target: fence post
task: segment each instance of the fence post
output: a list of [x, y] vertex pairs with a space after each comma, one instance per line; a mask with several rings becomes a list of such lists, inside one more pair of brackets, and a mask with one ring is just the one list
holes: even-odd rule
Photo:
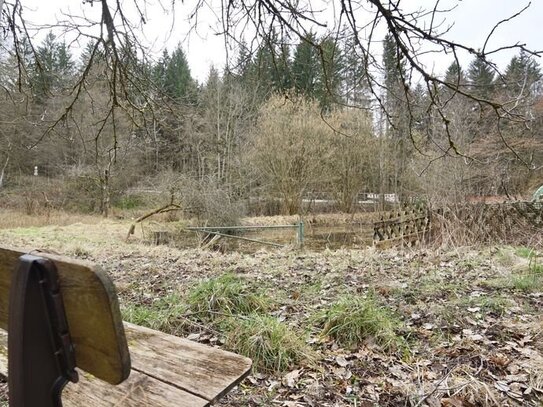
[[302, 248], [304, 244], [304, 225], [303, 221], [300, 221], [298, 225], [298, 231], [297, 236], [298, 244], [299, 248]]

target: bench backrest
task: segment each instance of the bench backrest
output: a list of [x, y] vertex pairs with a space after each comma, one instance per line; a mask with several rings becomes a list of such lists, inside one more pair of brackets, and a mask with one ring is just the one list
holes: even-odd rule
[[[95, 265], [87, 262], [69, 259], [59, 256], [35, 251], [30, 253], [52, 260], [57, 267], [69, 330], [74, 347], [77, 367], [111, 384], [117, 384], [128, 378], [130, 371], [130, 358], [114, 286], [107, 274]], [[9, 298], [12, 274], [17, 269], [19, 257], [29, 251], [0, 247], [0, 328], [7, 330]]]

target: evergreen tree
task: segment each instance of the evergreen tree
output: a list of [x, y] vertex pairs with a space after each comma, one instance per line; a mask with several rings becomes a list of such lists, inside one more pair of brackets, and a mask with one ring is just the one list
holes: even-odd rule
[[452, 97], [456, 94], [456, 89], [466, 91], [467, 85], [467, 79], [464, 71], [457, 61], [453, 61], [446, 70], [444, 78], [444, 82], [445, 82], [455, 89], [452, 89], [443, 85], [440, 88], [442, 102], [446, 102]]
[[383, 44], [383, 58], [384, 78], [385, 90], [387, 95], [387, 99], [392, 99], [393, 97], [403, 86], [406, 79], [406, 70], [405, 61], [400, 56], [396, 42], [393, 36], [390, 33], [385, 36]]
[[257, 50], [253, 68], [251, 74], [252, 84], [258, 88], [260, 94], [265, 97], [273, 90], [273, 80], [274, 72], [276, 68], [274, 59], [273, 50], [268, 43], [261, 45]]
[[180, 45], [172, 52], [171, 56], [165, 67], [164, 89], [167, 95], [176, 100], [194, 101], [196, 85], [191, 75], [189, 65], [184, 53]]
[[95, 51], [96, 43], [93, 41], [89, 41], [84, 48], [80, 58], [80, 65], [83, 69], [87, 66], [90, 61], [91, 57], [93, 58], [93, 65], [100, 61], [104, 61], [104, 54], [101, 46], [99, 45]]
[[253, 67], [253, 61], [251, 52], [248, 47], [245, 41], [242, 40], [233, 73], [243, 81], [249, 80], [249, 77]]
[[453, 61], [446, 70], [444, 80], [445, 82], [454, 86], [458, 85], [460, 87], [465, 86], [466, 80], [465, 74], [462, 68], [457, 61]]
[[260, 88], [260, 92], [263, 96], [267, 96], [270, 92], [274, 91], [283, 92], [291, 88], [292, 84], [290, 68], [290, 51], [288, 45], [276, 35], [272, 33], [258, 49], [255, 60], [249, 73], [250, 78], [254, 84]]
[[293, 84], [296, 91], [308, 97], [315, 97], [320, 66], [320, 58], [317, 51], [314, 46], [316, 42], [316, 36], [311, 32], [306, 38], [302, 39], [296, 48], [292, 65], [292, 72]]
[[320, 43], [320, 49], [321, 53], [320, 57], [319, 72], [317, 79], [317, 83], [316, 96], [324, 109], [329, 110], [332, 104], [338, 101], [340, 90], [344, 66], [343, 56], [340, 48], [334, 38], [326, 37]]
[[512, 58], [506, 69], [503, 86], [510, 97], [518, 97], [527, 96], [534, 93], [534, 85], [542, 78], [540, 68], [536, 61], [523, 51], [521, 51], [519, 55]]
[[273, 83], [276, 90], [283, 92], [285, 92], [292, 88], [292, 74], [290, 66], [291, 65], [290, 54], [290, 49], [288, 45], [283, 40], [276, 48], [276, 69]]
[[167, 49], [164, 49], [162, 55], [158, 61], [155, 65], [152, 70], [152, 79], [156, 87], [162, 91], [165, 91], [166, 83], [166, 69], [170, 62], [170, 57], [168, 53]]
[[384, 100], [386, 112], [389, 119], [387, 125], [387, 133], [391, 134], [394, 133], [396, 137], [404, 137], [407, 130], [405, 124], [405, 120], [408, 114], [406, 109], [407, 101], [407, 97], [405, 88], [406, 72], [405, 63], [400, 57], [396, 42], [394, 38], [391, 34], [387, 34], [384, 39], [383, 46], [383, 56], [384, 84], [385, 88], [384, 93], [385, 98]]
[[65, 42], [64, 41], [58, 45], [58, 46], [55, 64], [55, 67], [59, 75], [60, 80], [64, 81], [72, 76], [74, 72], [75, 64]]
[[31, 84], [35, 95], [40, 99], [50, 95], [54, 92], [62, 91], [69, 85], [71, 76], [73, 73], [74, 63], [65, 43], [59, 43], [55, 35], [51, 32], [49, 32], [40, 46], [37, 49], [36, 60], [30, 63], [31, 79]]
[[343, 44], [343, 60], [342, 83], [344, 102], [349, 105], [361, 106], [366, 108], [369, 107], [368, 87], [366, 67], [366, 61], [358, 53], [358, 49], [353, 38], [349, 36]]
[[494, 77], [494, 73], [488, 64], [488, 63], [481, 59], [476, 57], [470, 64], [469, 66], [467, 75], [470, 89], [472, 94], [477, 97], [485, 99], [491, 99], [495, 89]]
[[50, 95], [53, 87], [55, 63], [55, 52], [57, 47], [56, 38], [52, 32], [49, 32], [42, 43], [37, 50], [36, 60], [34, 66], [34, 75], [33, 85], [34, 91], [37, 96], [42, 97], [46, 95]]
[[402, 196], [403, 188], [410, 146], [409, 135], [412, 131], [411, 113], [408, 108], [408, 95], [406, 91], [406, 80], [407, 76], [405, 63], [401, 57], [397, 43], [390, 33], [385, 36], [383, 44], [383, 59], [385, 94], [384, 107], [387, 118], [385, 124], [385, 133], [391, 140], [388, 164], [383, 165], [388, 168], [389, 174], [382, 173], [380, 183], [381, 194], [387, 190]]

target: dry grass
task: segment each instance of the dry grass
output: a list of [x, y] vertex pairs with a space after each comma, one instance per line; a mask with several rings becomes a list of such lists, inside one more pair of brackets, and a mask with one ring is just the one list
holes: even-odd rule
[[0, 238], [11, 245], [25, 249], [43, 249], [72, 256], [94, 258], [109, 253], [126, 252], [130, 250], [130, 243], [123, 242], [130, 224], [125, 221], [106, 220], [99, 217], [64, 217], [64, 225], [51, 225], [39, 226], [39, 220], [31, 226], [8, 229], [0, 229]]
[[[126, 318], [176, 334], [199, 333], [201, 342], [221, 345], [262, 358], [260, 374], [223, 400], [226, 406], [271, 405], [270, 396], [280, 404], [304, 396], [319, 406], [349, 406], [370, 399], [373, 405], [444, 405], [463, 402], [467, 405], [539, 405], [542, 384], [543, 348], [541, 344], [541, 289], [522, 290], [508, 283], [512, 277], [539, 270], [540, 265], [527, 262], [530, 247], [474, 250], [461, 248], [446, 252], [439, 250], [386, 251], [366, 250], [316, 251], [260, 250], [248, 255], [237, 252], [222, 253], [195, 249], [186, 250], [165, 246], [152, 246], [144, 243], [140, 230], [126, 243], [125, 238], [130, 222], [121, 220], [103, 220], [97, 217], [88, 223], [0, 230], [2, 244], [53, 250], [66, 255], [91, 259], [104, 267], [114, 280]], [[314, 315], [333, 314], [335, 304], [343, 297], [365, 298], [372, 291], [379, 295], [379, 305], [397, 315], [401, 326], [394, 333], [407, 339], [410, 351], [409, 360], [400, 352], [386, 352], [375, 339], [374, 322], [352, 351], [331, 335], [322, 337], [322, 326], [314, 322]], [[256, 318], [244, 316], [224, 326], [203, 320], [194, 328], [186, 313], [191, 288], [199, 281], [215, 279], [227, 272], [266, 292], [276, 306]], [[291, 345], [296, 345], [295, 336], [316, 354], [314, 363], [307, 365], [305, 351], [289, 354]], [[283, 384], [282, 376], [275, 372], [292, 368], [299, 377], [291, 386]], [[522, 400], [517, 401], [494, 385], [505, 380], [512, 391], [520, 388]], [[372, 311], [378, 318], [362, 317], [361, 322], [384, 319]], [[349, 307], [340, 314], [356, 317]], [[349, 387], [353, 398], [346, 400], [345, 389]], [[268, 391], [272, 382], [275, 390]]]
[[62, 211], [56, 211], [52, 210], [46, 213], [35, 215], [28, 215], [22, 212], [9, 209], [4, 209], [0, 211], [0, 229], [9, 229], [20, 228], [39, 227], [52, 225], [61, 226], [69, 225], [77, 223], [95, 224], [101, 221], [101, 218], [94, 215], [88, 215], [69, 213]]
[[[377, 219], [376, 213], [372, 212], [353, 213], [352, 214], [344, 213], [320, 214], [311, 214], [304, 217], [303, 220], [307, 226], [312, 225], [319, 225], [323, 226], [328, 225], [349, 224], [356, 223], [370, 223]], [[291, 216], [271, 216], [249, 217], [243, 219], [241, 223], [245, 226], [258, 225], [266, 226], [277, 225], [293, 225], [299, 223], [301, 219], [298, 215], [293, 215]]]

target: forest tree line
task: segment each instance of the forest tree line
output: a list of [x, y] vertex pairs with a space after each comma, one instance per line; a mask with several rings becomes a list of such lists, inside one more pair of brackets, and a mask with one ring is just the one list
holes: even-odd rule
[[[90, 42], [77, 59], [63, 40], [50, 33], [36, 49], [23, 40], [17, 50], [5, 49], [0, 55], [0, 81], [2, 98], [0, 115], [0, 186], [5, 197], [18, 188], [37, 190], [50, 206], [109, 214], [110, 207], [127, 201], [127, 196], [156, 192], [166, 196], [175, 195], [188, 209], [215, 206], [215, 213], [227, 207], [243, 213], [249, 201], [272, 203], [268, 212], [300, 213], [303, 198], [319, 196], [334, 200], [337, 211], [356, 211], [359, 192], [394, 193], [402, 200], [417, 198], [434, 202], [462, 202], [470, 195], [524, 195], [541, 184], [543, 105], [540, 67], [532, 57], [522, 52], [512, 57], [503, 75], [497, 75], [490, 65], [476, 58], [463, 67], [456, 60], [443, 75], [443, 82], [454, 84], [458, 91], [445, 87], [432, 95], [406, 68], [391, 34], [384, 37], [382, 53], [383, 75], [376, 79], [349, 36], [311, 34], [295, 43], [273, 35], [255, 49], [241, 43], [237, 57], [221, 72], [211, 66], [204, 84], [194, 80], [182, 46], [164, 52], [155, 63], [147, 63], [128, 47], [123, 48], [120, 60], [138, 74], [129, 81], [116, 83], [126, 97], [122, 99], [108, 91], [106, 49]], [[499, 100], [511, 114], [501, 121], [486, 100]], [[40, 182], [33, 176], [36, 166]], [[439, 112], [430, 107], [440, 105]]]

